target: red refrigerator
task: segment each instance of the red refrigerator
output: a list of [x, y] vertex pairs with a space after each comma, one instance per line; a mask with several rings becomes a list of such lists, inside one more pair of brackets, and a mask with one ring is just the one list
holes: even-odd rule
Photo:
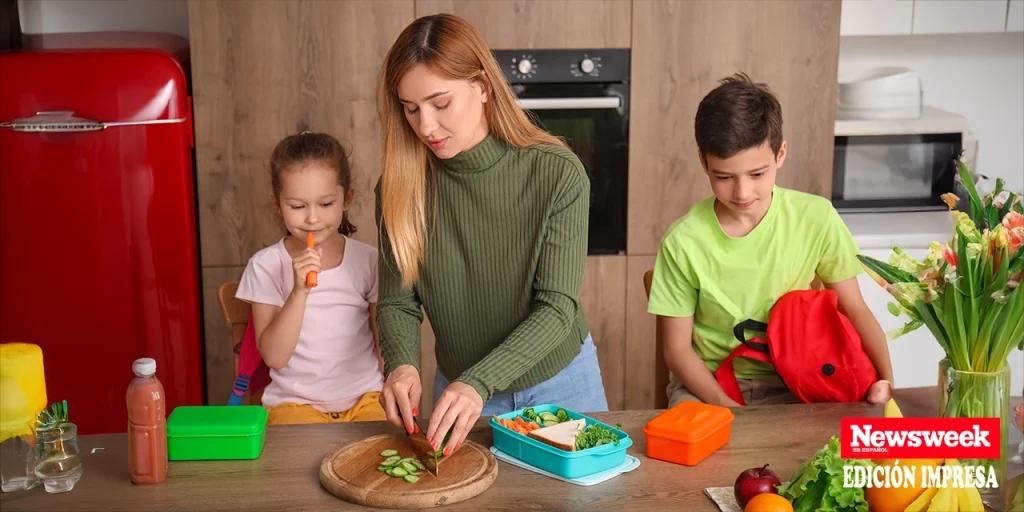
[[190, 100], [181, 64], [164, 51], [88, 49], [0, 53], [0, 342], [30, 342], [42, 346], [48, 401], [68, 400], [70, 418], [83, 433], [126, 432], [125, 392], [132, 375], [130, 362], [139, 357], [154, 357], [158, 363], [157, 375], [165, 387], [167, 411], [178, 405], [204, 403], [203, 362]]

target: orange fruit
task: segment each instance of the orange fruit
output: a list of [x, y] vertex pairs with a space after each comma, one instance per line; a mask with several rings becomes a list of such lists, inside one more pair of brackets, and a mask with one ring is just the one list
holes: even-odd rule
[[744, 512], [793, 512], [793, 508], [789, 501], [777, 494], [766, 492], [755, 496], [749, 501], [744, 509]]
[[944, 462], [940, 459], [885, 459], [875, 461], [879, 465], [894, 465], [896, 461], [900, 461], [900, 466], [917, 466], [915, 473], [916, 480], [913, 485], [905, 487], [870, 487], [865, 490], [865, 498], [872, 512], [903, 512], [925, 489], [919, 485], [926, 466], [937, 466]]

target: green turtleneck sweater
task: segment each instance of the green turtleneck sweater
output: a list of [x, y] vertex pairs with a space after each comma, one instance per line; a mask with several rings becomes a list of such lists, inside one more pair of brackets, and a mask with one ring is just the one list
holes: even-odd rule
[[[579, 159], [567, 148], [545, 145], [516, 149], [490, 135], [476, 146], [448, 160], [436, 160], [436, 200], [428, 211], [428, 238], [420, 281], [411, 289], [403, 289], [385, 229], [381, 229], [379, 277], [380, 289], [377, 315], [386, 374], [406, 363], [419, 368], [420, 324], [425, 310], [437, 339], [435, 352], [439, 369], [449, 381], [461, 381], [475, 388], [486, 402], [494, 393], [522, 390], [549, 379], [566, 367], [578, 353], [588, 330], [579, 299], [586, 258], [589, 203], [589, 179]], [[382, 226], [378, 194], [378, 225]]]

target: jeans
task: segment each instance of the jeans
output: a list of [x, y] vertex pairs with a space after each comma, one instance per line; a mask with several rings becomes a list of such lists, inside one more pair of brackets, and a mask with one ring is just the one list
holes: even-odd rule
[[[531, 406], [543, 404], [554, 404], [579, 412], [601, 412], [609, 410], [599, 367], [596, 348], [592, 338], [589, 334], [583, 341], [580, 352], [566, 367], [553, 377], [532, 387], [513, 392], [496, 393], [484, 404], [481, 414], [483, 418]], [[434, 397], [435, 403], [449, 382], [439, 370], [435, 376]]]

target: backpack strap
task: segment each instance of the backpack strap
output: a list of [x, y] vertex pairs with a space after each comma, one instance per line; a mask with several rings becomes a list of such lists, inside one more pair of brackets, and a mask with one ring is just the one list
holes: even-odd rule
[[741, 343], [724, 359], [715, 372], [716, 380], [728, 396], [741, 405], [746, 405], [740, 391], [733, 367], [733, 360], [737, 357], [743, 357], [771, 364], [770, 352], [767, 343], [758, 338], [746, 340], [744, 330], [761, 331], [767, 331], [767, 324], [750, 319], [735, 325], [734, 334]]

